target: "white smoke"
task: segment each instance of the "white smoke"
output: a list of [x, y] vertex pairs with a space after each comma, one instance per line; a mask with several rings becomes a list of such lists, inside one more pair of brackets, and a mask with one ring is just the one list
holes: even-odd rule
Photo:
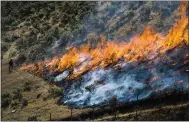
[[69, 71], [65, 70], [67, 71], [65, 71], [57, 76], [55, 77], [54, 81], [57, 82], [61, 81], [66, 78], [69, 74]]
[[[112, 99], [112, 97], [116, 96], [119, 98], [131, 98], [126, 101], [132, 101], [135, 96], [135, 92], [139, 89], [143, 89], [145, 85], [145, 84], [138, 82], [134, 79], [134, 76], [125, 74], [123, 74], [118, 77], [115, 76], [116, 72], [112, 69], [111, 68], [107, 69], [100, 69], [93, 71], [90, 72], [83, 76], [84, 80], [84, 81], [81, 86], [77, 89], [71, 89], [68, 94], [66, 99], [65, 99], [64, 103], [71, 104], [73, 104], [77, 106], [90, 106], [100, 104], [111, 99]], [[89, 90], [91, 87], [91, 91], [87, 90], [86, 87], [90, 87]]]
[[[170, 92], [174, 90], [178, 90], [182, 88], [187, 89], [187, 84], [188, 78], [186, 73], [178, 72], [175, 76], [174, 73], [182, 63], [177, 64], [177, 67], [170, 67], [169, 63], [174, 63], [169, 61], [165, 62], [160, 62], [161, 59], [157, 58], [152, 62], [152, 65], [146, 65], [150, 62], [146, 62], [139, 64], [135, 62], [130, 63], [124, 62], [120, 62], [113, 67], [104, 68], [100, 68], [95, 70], [92, 70], [82, 76], [82, 80], [81, 84], [73, 84], [71, 88], [66, 92], [66, 96], [63, 99], [63, 103], [71, 105], [77, 107], [86, 107], [96, 105], [102, 105], [108, 103], [113, 97], [117, 97], [118, 101], [125, 102], [136, 101], [138, 95], [138, 99], [145, 99], [149, 97], [154, 93], [159, 94], [159, 91], [166, 92]], [[118, 66], [124, 70], [118, 71], [114, 68]], [[179, 83], [180, 80], [183, 80], [183, 82]], [[86, 60], [82, 60], [83, 62], [88, 61]]]

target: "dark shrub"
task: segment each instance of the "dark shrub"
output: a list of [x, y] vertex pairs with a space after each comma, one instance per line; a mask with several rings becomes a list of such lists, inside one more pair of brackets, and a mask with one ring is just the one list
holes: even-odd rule
[[10, 106], [9, 105], [11, 102], [11, 97], [9, 93], [6, 93], [2, 95], [1, 98], [1, 105], [2, 109], [4, 107]]
[[22, 104], [23, 107], [28, 105], [28, 100], [27, 99], [23, 99]]
[[22, 90], [27, 91], [31, 91], [31, 83], [29, 82], [25, 82], [24, 85], [24, 89]]
[[28, 121], [37, 121], [37, 116], [30, 116], [32, 117], [28, 117]]
[[23, 97], [23, 96], [21, 92], [21, 89], [17, 89], [13, 91], [13, 100], [14, 100], [18, 99], [20, 102], [21, 100]]
[[16, 108], [19, 104], [18, 100], [15, 100], [11, 102], [11, 107], [15, 108], [15, 106]]
[[58, 97], [62, 95], [63, 95], [64, 90], [62, 89], [64, 88], [54, 87], [52, 89], [51, 87], [48, 91], [49, 93], [49, 97], [55, 97], [53, 98]]
[[26, 58], [24, 54], [20, 54], [17, 58], [15, 62], [17, 63], [15, 64], [19, 64], [17, 65], [24, 63], [26, 60]]
[[37, 99], [40, 98], [41, 94], [38, 94], [37, 97]]

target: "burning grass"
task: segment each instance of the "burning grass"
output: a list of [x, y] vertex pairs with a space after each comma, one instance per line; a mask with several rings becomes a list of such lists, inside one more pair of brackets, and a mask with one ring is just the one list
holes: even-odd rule
[[105, 37], [102, 37], [100, 42], [95, 49], [90, 49], [90, 44], [85, 45], [78, 49], [75, 47], [70, 48], [68, 52], [61, 57], [56, 57], [52, 59], [38, 62], [40, 63], [30, 64], [19, 69], [26, 71], [30, 71], [35, 74], [41, 76], [45, 71], [50, 72], [62, 72], [68, 69], [72, 72], [68, 79], [74, 79], [87, 71], [92, 70], [99, 68], [104, 68], [110, 65], [115, 65], [121, 58], [125, 62], [132, 62], [136, 61], [139, 62], [150, 59], [164, 53], [168, 50], [178, 46], [182, 43], [188, 44], [188, 18], [186, 15], [186, 11], [187, 3], [182, 3], [179, 9], [180, 14], [181, 12], [181, 17], [175, 23], [166, 36], [151, 30], [150, 27], [146, 26], [143, 33], [135, 36], [128, 42], [119, 42], [113, 41], [105, 42]]
[[[70, 47], [67, 53], [60, 57], [56, 57], [36, 63], [27, 65], [20, 68], [21, 70], [31, 72], [52, 82], [63, 82], [63, 87], [66, 87], [67, 82], [74, 85], [69, 86], [69, 90], [65, 92], [66, 96], [63, 102], [70, 104], [76, 104], [76, 106], [90, 106], [96, 104], [105, 103], [106, 101], [111, 99], [111, 96], [119, 96], [119, 101], [131, 101], [136, 100], [136, 94], [141, 91], [141, 99], [147, 98], [151, 94], [160, 90], [165, 90], [172, 89], [172, 85], [177, 81], [184, 80], [180, 84], [184, 86], [187, 80], [186, 75], [181, 72], [176, 76], [172, 75], [174, 71], [179, 69], [179, 66], [188, 60], [186, 55], [189, 42], [188, 37], [188, 18], [186, 15], [187, 2], [183, 2], [176, 12], [180, 17], [169, 31], [167, 35], [155, 32], [152, 28], [146, 26], [143, 32], [133, 37], [128, 41], [118, 42], [115, 40], [106, 42], [106, 37], [102, 37], [100, 42], [96, 46], [96, 48], [91, 48], [89, 43], [79, 48], [74, 47]], [[159, 71], [152, 70], [155, 71], [150, 74], [151, 70], [157, 67]], [[93, 92], [90, 90], [86, 91], [86, 88], [97, 90]], [[115, 69], [119, 69], [119, 71], [115, 71]], [[143, 81], [151, 81], [148, 83]], [[177, 56], [178, 60], [175, 59]], [[102, 85], [95, 85], [100, 84]]]

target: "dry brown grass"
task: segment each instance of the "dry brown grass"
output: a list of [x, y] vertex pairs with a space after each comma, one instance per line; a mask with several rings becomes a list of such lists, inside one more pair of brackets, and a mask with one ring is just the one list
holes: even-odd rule
[[[178, 119], [179, 121], [179, 117], [178, 115], [183, 112], [186, 112], [184, 113], [187, 117], [187, 108], [189, 105], [189, 103], [184, 103], [186, 104], [171, 105], [163, 106], [160, 110], [160, 116], [159, 113], [159, 108], [157, 107], [149, 109], [146, 109], [138, 110], [138, 118], [136, 118], [136, 111], [131, 112], [127, 113], [118, 114], [117, 119], [118, 120], [124, 121], [127, 120], [131, 121], [135, 120], [134, 121], [138, 120], [145, 121], [158, 121], [156, 120], [163, 121], [167, 121], [176, 120]], [[98, 121], [112, 120], [114, 119], [114, 115], [106, 115], [102, 117], [95, 119]], [[186, 117], [185, 118], [186, 120]]]
[[[2, 108], [2, 118], [1, 118], [3, 121], [8, 120], [21, 120], [23, 121], [28, 119], [28, 117], [35, 116], [37, 116], [37, 120], [49, 120], [50, 118], [50, 112], [51, 114], [51, 118], [54, 119], [58, 119], [71, 116], [70, 115], [70, 110], [68, 106], [62, 105], [60, 106], [55, 103], [59, 99], [57, 98], [48, 98], [44, 101], [43, 98], [48, 96], [48, 89], [53, 86], [51, 86], [46, 82], [42, 79], [25, 72], [20, 71], [17, 69], [13, 71], [13, 72], [9, 74], [8, 71], [8, 64], [6, 60], [3, 60], [2, 63], [2, 83], [1, 81], [2, 90], [1, 94], [3, 94], [7, 92], [11, 94], [12, 96], [12, 92], [16, 89], [21, 89], [22, 91], [23, 98], [28, 100], [28, 104], [26, 107], [22, 107], [22, 103], [21, 102], [14, 108], [10, 106], [6, 108]], [[91, 109], [73, 109], [73, 116], [76, 116], [81, 113], [89, 111]], [[31, 91], [24, 91], [22, 90], [25, 82], [30, 82], [31, 84]], [[41, 95], [38, 99], [37, 96], [38, 94], [42, 94]], [[12, 110], [17, 110], [13, 113], [12, 114]]]

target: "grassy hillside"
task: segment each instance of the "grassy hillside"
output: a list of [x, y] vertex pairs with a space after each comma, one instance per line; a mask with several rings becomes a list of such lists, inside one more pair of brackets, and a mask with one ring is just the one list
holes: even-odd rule
[[1, 2], [2, 10], [2, 26], [1, 30], [2, 34], [2, 54], [4, 58], [13, 58], [16, 60], [17, 64], [21, 64], [25, 62], [31, 62], [39, 60], [50, 57], [55, 55], [62, 54], [66, 51], [65, 47], [73, 44], [76, 45], [80, 45], [90, 40], [94, 43], [98, 43], [100, 35], [104, 35], [108, 36], [108, 39], [125, 40], [135, 34], [142, 31], [145, 24], [156, 28], [157, 31], [166, 32], [173, 23], [176, 17], [173, 13], [175, 9], [179, 6], [179, 2], [134, 2], [136, 1], [128, 2], [62, 2], [64, 1], [56, 2], [47, 2], [43, 1], [41, 2], [3, 1]]
[[[18, 70], [20, 64], [38, 61], [47, 58], [60, 54], [64, 54], [66, 51], [66, 46], [74, 45], [78, 46], [90, 40], [94, 43], [98, 43], [100, 35], [105, 35], [109, 38], [106, 41], [112, 40], [125, 41], [129, 38], [137, 33], [142, 31], [145, 25], [155, 27], [157, 31], [164, 33], [169, 29], [174, 22], [177, 16], [174, 12], [179, 6], [179, 2], [153, 2], [149, 1], [143, 2], [130, 1], [126, 2], [84, 2], [42, 1], [38, 2], [8, 1], [1, 1], [1, 34], [1, 51], [3, 57], [1, 67], [2, 78], [1, 87], [1, 105], [2, 111], [1, 118], [3, 121], [8, 120], [20, 120], [24, 121], [29, 120], [56, 120], [70, 120], [71, 109], [65, 105], [58, 105], [60, 95], [61, 97], [64, 91], [65, 90], [49, 83], [38, 77], [23, 71]], [[159, 111], [159, 106], [154, 106], [154, 108], [142, 108], [138, 110], [138, 118], [136, 118], [135, 108], [130, 111], [124, 111], [118, 114], [117, 120], [188, 120], [188, 101], [181, 105], [179, 100], [179, 103], [172, 105], [167, 105], [163, 106], [160, 116], [158, 113]], [[73, 119], [78, 120], [92, 120], [93, 108], [86, 108], [82, 109], [73, 109]], [[96, 107], [95, 110], [96, 114], [94, 116], [94, 120], [114, 120], [114, 114], [105, 113], [103, 108]], [[8, 62], [10, 58], [13, 58], [16, 64], [16, 67], [12, 73], [8, 73]], [[102, 114], [98, 112], [102, 110]]]
[[[8, 64], [6, 60], [2, 60], [1, 71], [2, 75], [1, 90], [1, 114], [1, 120], [5, 121], [6, 120], [21, 120], [23, 121], [35, 119], [40, 120], [49, 120], [50, 118], [50, 112], [52, 115], [52, 119], [59, 119], [67, 117], [71, 116], [70, 115], [70, 110], [67, 106], [61, 105], [60, 107], [57, 103], [56, 105], [58, 99], [57, 95], [61, 93], [61, 90], [55, 86], [50, 85], [42, 79], [32, 75], [15, 69], [12, 73], [9, 74], [8, 69]], [[80, 110], [74, 109], [73, 112], [74, 116], [83, 113], [87, 112], [91, 109], [86, 109]]]
[[43, 58], [48, 56], [47, 54], [51, 55], [51, 51], [48, 49], [52, 47], [55, 41], [59, 39], [62, 34], [68, 34], [75, 31], [79, 29], [82, 23], [81, 22], [84, 16], [91, 14], [94, 10], [95, 2], [44, 2], [46, 1], [38, 2], [31, 2], [5, 1], [1, 1], [2, 11], [2, 26], [1, 30], [2, 34], [2, 52], [5, 58], [13, 57], [18, 60], [18, 63], [22, 63], [26, 61], [35, 61]]

